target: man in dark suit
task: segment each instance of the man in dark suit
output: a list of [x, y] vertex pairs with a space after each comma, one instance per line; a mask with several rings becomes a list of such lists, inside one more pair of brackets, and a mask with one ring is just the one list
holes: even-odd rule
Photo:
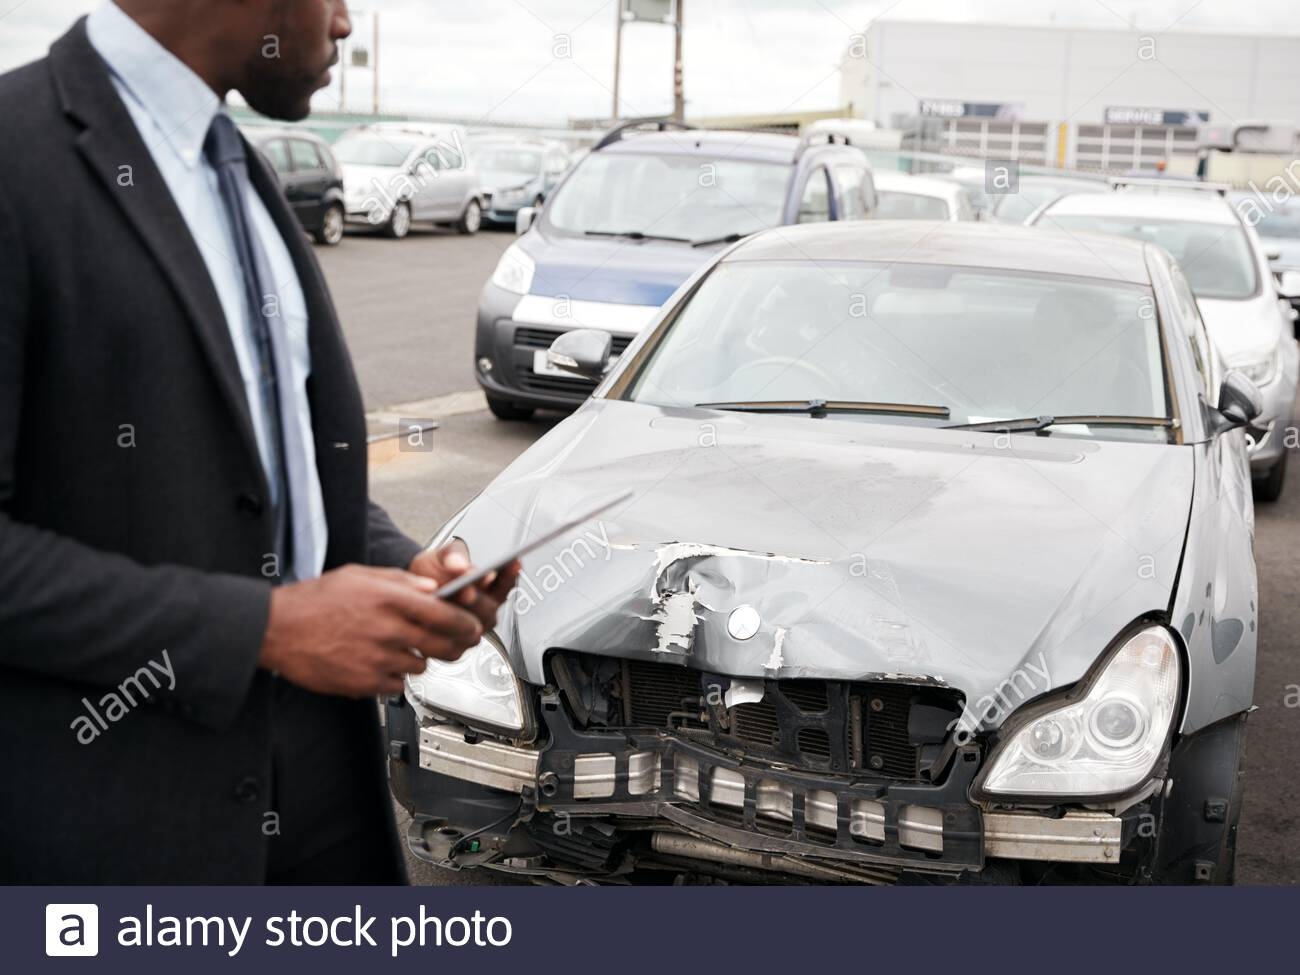
[[231, 89], [274, 118], [302, 119], [350, 27], [344, 0], [106, 0], [53, 45], [47, 58], [0, 77], [0, 110], [8, 147], [0, 157], [0, 743], [0, 882], [397, 882], [405, 877], [384, 778], [374, 695], [401, 694], [405, 675], [423, 671], [429, 658], [456, 659], [491, 626], [518, 566], [446, 603], [430, 596], [440, 583], [469, 568], [463, 545], [425, 553], [368, 500], [365, 426], [360, 396], [324, 280], [271, 172], [235, 131], [222, 103]]

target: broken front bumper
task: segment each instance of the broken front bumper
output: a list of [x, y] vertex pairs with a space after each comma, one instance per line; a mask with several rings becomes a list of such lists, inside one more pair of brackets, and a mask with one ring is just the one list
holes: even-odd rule
[[[1125, 820], [1104, 812], [1074, 811], [1055, 817], [1024, 812], [982, 810], [968, 799], [969, 786], [980, 763], [977, 745], [959, 749], [942, 784], [867, 781], [858, 777], [822, 774], [731, 756], [671, 732], [617, 733], [574, 730], [559, 710], [545, 710], [551, 740], [545, 747], [523, 746], [484, 738], [458, 725], [416, 718], [409, 705], [399, 709], [414, 741], [395, 741], [394, 758], [406, 747], [412, 779], [482, 788], [478, 798], [449, 817], [455, 836], [482, 829], [482, 845], [454, 844], [433, 855], [417, 834], [411, 834], [415, 853], [449, 865], [510, 861], [508, 834], [514, 824], [537, 815], [549, 823], [605, 820], [651, 831], [654, 851], [676, 858], [724, 861], [812, 878], [888, 881], [903, 871], [954, 876], [983, 869], [988, 858], [1090, 864], [1117, 864], [1124, 844]], [[503, 827], [494, 845], [489, 827]]]

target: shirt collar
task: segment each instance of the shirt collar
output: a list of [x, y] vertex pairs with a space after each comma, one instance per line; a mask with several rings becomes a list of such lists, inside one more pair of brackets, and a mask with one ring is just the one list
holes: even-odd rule
[[87, 17], [88, 38], [116, 79], [144, 109], [154, 122], [162, 141], [172, 149], [183, 164], [192, 169], [200, 163], [204, 139], [214, 117], [221, 107], [221, 100], [202, 79], [164, 47], [111, 0], [105, 0]]

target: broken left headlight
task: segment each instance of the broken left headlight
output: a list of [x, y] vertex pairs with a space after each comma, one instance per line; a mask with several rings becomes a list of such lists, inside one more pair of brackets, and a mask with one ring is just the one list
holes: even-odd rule
[[523, 732], [527, 725], [527, 713], [522, 691], [501, 645], [493, 633], [488, 633], [455, 662], [429, 659], [424, 673], [407, 678], [407, 695], [415, 705], [422, 705], [444, 716], [460, 719], [471, 726], [514, 733]]
[[990, 796], [1040, 797], [1053, 799], [1116, 796], [1138, 787], [1150, 777], [1164, 749], [1177, 709], [1181, 685], [1181, 658], [1172, 636], [1163, 626], [1148, 626], [1126, 638], [1084, 688], [1034, 707], [1028, 713], [1013, 716], [1006, 735], [994, 751], [979, 791]]

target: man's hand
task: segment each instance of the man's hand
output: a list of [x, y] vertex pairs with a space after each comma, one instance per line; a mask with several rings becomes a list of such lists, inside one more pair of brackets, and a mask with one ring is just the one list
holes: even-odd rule
[[[326, 573], [319, 578], [272, 589], [270, 616], [259, 660], [260, 665], [307, 689], [320, 693], [353, 697], [401, 693], [405, 674], [424, 672], [427, 657], [454, 660], [481, 638], [486, 622], [495, 618], [496, 604], [480, 591], [472, 613], [451, 601], [435, 599], [431, 594], [440, 586], [437, 577], [400, 570], [349, 565]], [[490, 601], [491, 617], [483, 614]]]
[[[499, 573], [491, 573], [482, 580], [453, 596], [452, 600], [472, 612], [487, 630], [495, 626], [499, 608], [516, 584], [521, 567], [517, 559]], [[472, 569], [467, 547], [461, 539], [454, 539], [438, 550], [422, 552], [411, 561], [410, 572], [434, 580], [439, 587]]]

